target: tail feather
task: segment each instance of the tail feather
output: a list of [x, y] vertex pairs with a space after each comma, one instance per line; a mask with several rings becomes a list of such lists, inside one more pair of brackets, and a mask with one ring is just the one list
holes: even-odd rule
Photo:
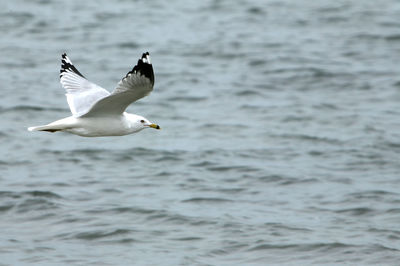
[[53, 126], [46, 125], [42, 126], [38, 126], [30, 127], [29, 126], [28, 131], [45, 131], [53, 133], [57, 131], [61, 131], [63, 129], [56, 128]]

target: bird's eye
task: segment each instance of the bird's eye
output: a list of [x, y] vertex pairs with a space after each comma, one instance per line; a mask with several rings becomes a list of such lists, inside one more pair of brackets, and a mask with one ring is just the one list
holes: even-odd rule
[[141, 124], [142, 123], [146, 122], [144, 120], [140, 120]]

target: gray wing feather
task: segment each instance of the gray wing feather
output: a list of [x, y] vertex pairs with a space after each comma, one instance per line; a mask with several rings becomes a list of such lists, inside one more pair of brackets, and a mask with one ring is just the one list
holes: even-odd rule
[[108, 91], [97, 85], [89, 81], [79, 72], [65, 53], [62, 56], [62, 61], [60, 73], [60, 82], [66, 91], [67, 102], [74, 117], [78, 117], [83, 115], [87, 113], [93, 105], [101, 99], [111, 94]]
[[137, 64], [118, 84], [112, 93], [108, 96], [103, 98], [96, 102], [84, 116], [86, 117], [97, 116], [115, 115], [122, 114], [129, 105], [133, 102], [148, 95], [153, 90], [154, 80], [154, 74], [150, 59], [149, 53], [147, 52], [142, 55]]

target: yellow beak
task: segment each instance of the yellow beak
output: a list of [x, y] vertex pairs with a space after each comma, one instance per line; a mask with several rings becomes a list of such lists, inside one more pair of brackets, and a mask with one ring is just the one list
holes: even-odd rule
[[159, 129], [158, 130], [162, 128], [158, 127], [160, 126], [156, 124], [151, 124], [148, 126], [155, 129]]

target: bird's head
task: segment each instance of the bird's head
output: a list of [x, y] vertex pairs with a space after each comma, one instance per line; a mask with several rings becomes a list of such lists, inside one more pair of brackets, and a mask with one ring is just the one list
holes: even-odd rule
[[152, 123], [147, 119], [143, 117], [139, 116], [138, 117], [136, 121], [136, 125], [137, 123], [138, 128], [142, 129], [147, 128], [161, 129], [159, 126], [159, 125]]
[[148, 128], [160, 129], [159, 125], [155, 124], [151, 122], [147, 119], [141, 116], [133, 114], [125, 113], [124, 114], [124, 115], [126, 119], [129, 124], [130, 130], [131, 128], [132, 133], [143, 130], [143, 129]]

